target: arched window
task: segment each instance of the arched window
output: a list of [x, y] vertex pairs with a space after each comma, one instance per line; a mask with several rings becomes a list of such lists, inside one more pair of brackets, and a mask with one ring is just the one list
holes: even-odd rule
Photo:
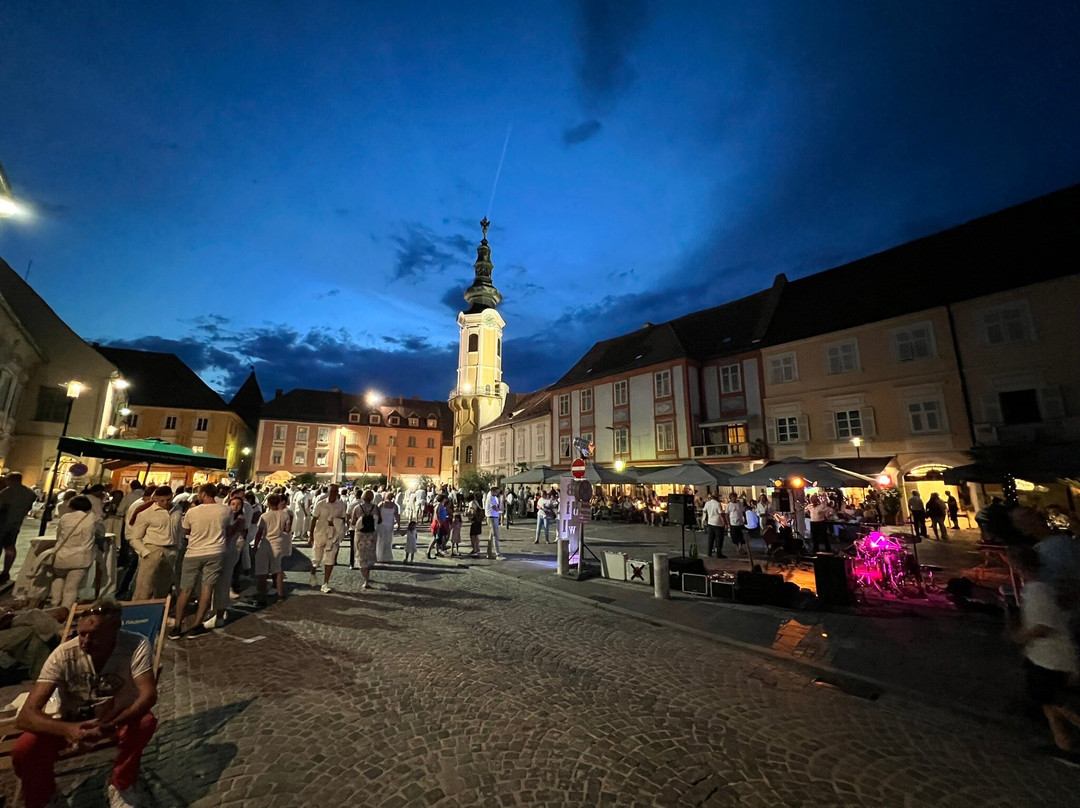
[[497, 356], [501, 358], [502, 353], [501, 352], [502, 344], [501, 339], [500, 337], [497, 341]]
[[468, 339], [468, 352], [478, 352], [478, 335], [475, 333], [470, 333]]
[[474, 451], [472, 446], [467, 446], [465, 452], [465, 464], [473, 464], [473, 459]]
[[485, 394], [490, 395], [492, 391], [492, 388], [490, 384], [486, 384], [488, 385], [485, 385]]

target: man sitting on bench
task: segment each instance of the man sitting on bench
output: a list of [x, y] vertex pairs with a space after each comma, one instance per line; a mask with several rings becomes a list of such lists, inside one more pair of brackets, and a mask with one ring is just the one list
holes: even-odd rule
[[[105, 791], [111, 808], [122, 808], [133, 805], [131, 792], [137, 778], [142, 754], [158, 723], [150, 710], [158, 698], [150, 645], [142, 635], [121, 630], [122, 607], [113, 600], [100, 600], [78, 617], [78, 636], [61, 644], [49, 655], [16, 721], [22, 732], [11, 753], [14, 771], [21, 780], [26, 807], [40, 808], [48, 803], [56, 791], [54, 767], [63, 751], [88, 747], [106, 740], [115, 740], [119, 750]], [[59, 690], [61, 715], [58, 721], [43, 711], [53, 691]]]

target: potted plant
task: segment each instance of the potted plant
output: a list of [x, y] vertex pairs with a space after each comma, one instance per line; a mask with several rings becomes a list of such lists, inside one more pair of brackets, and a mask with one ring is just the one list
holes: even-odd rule
[[902, 506], [902, 497], [900, 492], [896, 487], [881, 489], [879, 499], [883, 514], [883, 520], [886, 524], [893, 525], [901, 524], [899, 518]]

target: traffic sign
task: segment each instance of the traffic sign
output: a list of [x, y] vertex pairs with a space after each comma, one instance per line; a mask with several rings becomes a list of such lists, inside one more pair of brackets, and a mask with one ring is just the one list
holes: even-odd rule
[[584, 479], [586, 471], [586, 464], [585, 460], [578, 458], [573, 461], [570, 468], [572, 476], [576, 479]]

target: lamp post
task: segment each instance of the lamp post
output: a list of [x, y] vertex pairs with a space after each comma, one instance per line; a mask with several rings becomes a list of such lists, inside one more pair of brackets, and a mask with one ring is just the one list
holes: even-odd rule
[[241, 469], [243, 481], [247, 481], [249, 474], [248, 464], [250, 461], [250, 456], [252, 452], [251, 447], [246, 446], [241, 449], [242, 458]]
[[851, 439], [851, 444], [856, 448], [857, 459], [861, 457], [861, 452], [862, 438], [857, 436]]
[[[370, 443], [371, 425], [371, 416], [369, 412], [367, 426], [365, 436], [365, 445], [363, 446], [364, 464], [363, 464], [365, 480], [369, 472], [369, 465], [368, 460]], [[365, 399], [369, 407], [376, 407], [382, 400], [381, 395], [374, 391], [370, 391], [365, 395]]]
[[[46, 498], [39, 530], [39, 536], [44, 536], [51, 513], [50, 505], [55, 486], [61, 454], [58, 443], [55, 460], [50, 481], [49, 489]], [[78, 398], [84, 387], [82, 383], [72, 380], [65, 385], [66, 389], [67, 407], [60, 438], [65, 437], [69, 426], [74, 401]]]

